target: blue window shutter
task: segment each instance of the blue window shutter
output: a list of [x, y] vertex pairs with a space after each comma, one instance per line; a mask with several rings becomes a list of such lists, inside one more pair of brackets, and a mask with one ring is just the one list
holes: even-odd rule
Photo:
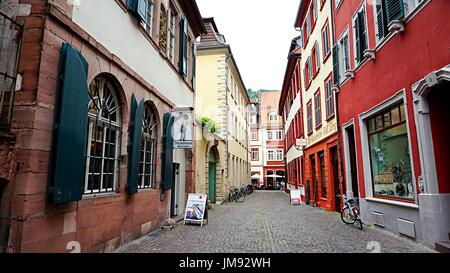
[[140, 20], [146, 21], [147, 15], [148, 4], [148, 0], [138, 0], [137, 7], [137, 13]]
[[69, 44], [64, 43], [61, 50], [60, 73], [58, 96], [55, 115], [50, 172], [49, 179], [48, 201], [52, 203], [59, 204], [81, 200], [84, 191], [85, 171], [87, 141], [88, 121], [88, 106], [89, 100], [87, 80], [88, 64], [81, 54]]
[[174, 120], [171, 113], [165, 113], [163, 120], [163, 140], [162, 163], [162, 175], [161, 190], [167, 191], [172, 189], [173, 163], [173, 139], [172, 132], [173, 124]]
[[390, 25], [392, 21], [402, 19], [404, 16], [404, 5], [403, 0], [385, 0], [387, 14], [388, 26]]
[[128, 163], [128, 182], [126, 190], [128, 194], [133, 194], [138, 192], [139, 169], [140, 151], [142, 139], [142, 127], [143, 121], [144, 103], [144, 99], [138, 104], [136, 100], [134, 95], [132, 96], [131, 115], [131, 119], [129, 132], [129, 136]]
[[137, 9], [138, 3], [139, 0], [126, 0], [126, 3], [129, 10], [133, 13], [137, 13]]

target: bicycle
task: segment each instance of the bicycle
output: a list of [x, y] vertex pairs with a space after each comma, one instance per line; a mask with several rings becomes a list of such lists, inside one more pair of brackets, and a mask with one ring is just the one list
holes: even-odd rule
[[233, 187], [230, 187], [229, 197], [229, 201], [232, 202], [237, 202], [241, 203], [244, 202], [245, 198], [245, 193], [244, 195], [242, 187], [241, 189], [240, 189], [236, 187], [232, 186]]
[[361, 219], [359, 206], [357, 204], [355, 199], [351, 199], [347, 198], [344, 194], [343, 196], [338, 195], [337, 197], [342, 197], [345, 205], [341, 212], [341, 219], [345, 224], [352, 225], [356, 222], [358, 221], [359, 223], [359, 227], [362, 231], [363, 227], [363, 224]]

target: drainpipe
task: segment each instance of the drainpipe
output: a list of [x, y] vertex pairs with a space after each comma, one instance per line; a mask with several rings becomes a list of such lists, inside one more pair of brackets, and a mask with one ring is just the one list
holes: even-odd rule
[[[339, 115], [339, 102], [338, 98], [339, 96], [339, 92], [335, 92], [335, 104], [337, 129], [338, 145], [337, 149], [339, 162], [339, 183], [340, 191], [342, 191], [344, 187], [344, 183], [343, 166], [343, 156], [341, 146], [342, 141], [341, 130]], [[335, 45], [335, 35], [334, 16], [334, 12], [333, 14], [334, 8], [333, 1], [330, 1], [331, 11], [332, 9], [331, 16], [331, 30], [332, 28], [331, 35], [333, 43], [332, 49]]]
[[[229, 69], [227, 64], [228, 60], [228, 59], [232, 57], [232, 53], [227, 53], [227, 55], [225, 59], [225, 91], [226, 99], [225, 97], [226, 111], [226, 160], [227, 164], [226, 165], [226, 178], [229, 179], [230, 167], [229, 145], [229, 112], [228, 91], [228, 79]], [[229, 182], [228, 180], [227, 183]]]

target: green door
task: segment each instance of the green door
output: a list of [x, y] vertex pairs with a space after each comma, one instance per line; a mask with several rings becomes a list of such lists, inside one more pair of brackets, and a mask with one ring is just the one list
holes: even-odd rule
[[209, 157], [209, 173], [208, 175], [209, 179], [208, 183], [209, 181], [208, 187], [209, 191], [208, 196], [209, 194], [209, 200], [212, 202], [210, 203], [215, 203], [216, 201], [216, 180], [217, 182], [216, 174], [217, 176], [216, 167], [215, 156], [213, 152], [211, 150]]
[[216, 163], [212, 162], [210, 162], [209, 165], [209, 198], [212, 203], [215, 203], [216, 201]]

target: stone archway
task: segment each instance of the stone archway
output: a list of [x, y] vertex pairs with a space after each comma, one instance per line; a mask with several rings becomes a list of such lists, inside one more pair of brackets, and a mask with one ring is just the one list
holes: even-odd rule
[[217, 143], [212, 144], [208, 144], [207, 152], [205, 156], [206, 176], [206, 194], [208, 194], [208, 199], [213, 203], [219, 203], [223, 202], [222, 184], [223, 184], [221, 163], [220, 156]]

